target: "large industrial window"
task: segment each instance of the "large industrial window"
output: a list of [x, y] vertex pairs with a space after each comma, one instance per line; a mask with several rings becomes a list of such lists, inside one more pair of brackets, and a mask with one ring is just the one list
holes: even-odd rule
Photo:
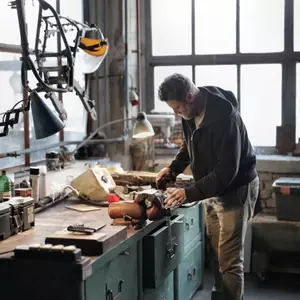
[[[63, 141], [80, 140], [85, 136], [86, 132], [87, 115], [83, 106], [79, 98], [73, 93], [67, 93], [60, 96], [68, 114], [68, 118], [64, 130], [60, 133], [41, 140], [35, 140], [31, 111], [27, 114], [21, 114], [19, 123], [10, 131], [8, 136], [4, 137], [0, 137], [0, 153], [4, 153], [22, 150], [26, 148], [49, 147], [48, 149], [35, 152], [15, 158], [5, 158], [0, 160], [1, 168], [6, 168], [14, 166], [28, 165], [29, 163], [44, 160], [46, 151], [56, 149], [51, 146]], [[4, 0], [0, 2], [1, 17], [0, 20], [0, 25], [2, 29], [0, 33], [0, 114], [12, 108], [16, 103], [24, 98], [23, 91], [21, 84], [20, 71], [21, 64], [20, 61], [20, 39], [19, 26], [17, 16], [17, 11], [8, 6], [9, 0]], [[56, 10], [60, 10], [61, 14], [72, 18], [79, 21], [83, 21], [83, 0], [72, 0], [72, 6], [69, 0], [47, 0]], [[25, 1], [25, 10], [28, 33], [29, 47], [33, 50], [35, 41], [39, 2], [35, 0]], [[56, 50], [58, 46], [57, 36], [53, 36], [49, 41], [47, 51]], [[84, 85], [84, 76], [79, 71], [74, 76]], [[49, 99], [45, 99], [45, 101], [56, 115], [54, 107]], [[33, 86], [36, 78], [29, 72], [29, 80]], [[72, 33], [68, 33], [68, 38], [73, 39]]]
[[300, 135], [300, 123], [296, 119], [296, 102], [299, 117], [300, 113], [300, 96], [296, 94], [296, 86], [300, 94], [300, 68], [297, 64], [297, 77], [296, 73], [296, 65], [300, 58], [300, 32], [300, 1], [286, 0], [203, 0], [152, 0], [146, 2], [145, 15], [149, 20], [147, 31], [152, 33], [147, 35], [146, 48], [147, 65], [146, 108], [148, 113], [153, 112], [167, 113], [171, 112], [167, 105], [157, 99], [157, 90], [160, 83], [167, 75], [178, 72], [188, 76], [199, 86], [204, 85], [216, 85], [232, 91], [236, 96], [240, 104], [240, 111], [248, 130], [251, 141], [257, 149], [272, 149], [276, 144], [276, 127], [283, 125], [296, 125], [296, 141]]

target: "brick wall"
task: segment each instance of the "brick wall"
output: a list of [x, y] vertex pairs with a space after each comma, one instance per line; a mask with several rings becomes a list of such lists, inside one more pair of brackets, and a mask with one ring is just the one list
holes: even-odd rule
[[267, 213], [275, 213], [276, 211], [275, 195], [274, 195], [272, 186], [274, 181], [281, 177], [287, 177], [296, 178], [296, 177], [300, 178], [300, 172], [297, 174], [285, 173], [281, 173], [263, 172], [261, 171], [257, 173], [259, 173], [260, 185], [260, 199], [261, 197], [263, 211]]

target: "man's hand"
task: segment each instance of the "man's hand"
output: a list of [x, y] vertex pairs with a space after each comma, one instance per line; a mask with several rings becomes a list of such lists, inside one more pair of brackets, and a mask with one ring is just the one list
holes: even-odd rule
[[165, 168], [163, 168], [158, 174], [156, 178], [156, 185], [158, 189], [159, 189], [163, 188], [164, 184], [163, 183], [164, 177], [171, 172], [171, 169], [167, 167]]
[[186, 198], [186, 194], [184, 189], [182, 188], [174, 190], [167, 198], [166, 198], [164, 202], [165, 206], [165, 208], [176, 208], [180, 206], [184, 203], [185, 203], [187, 199]]
[[171, 169], [167, 167], [165, 168], [163, 168], [158, 174], [156, 178], [156, 182], [158, 183], [165, 175], [171, 172]]

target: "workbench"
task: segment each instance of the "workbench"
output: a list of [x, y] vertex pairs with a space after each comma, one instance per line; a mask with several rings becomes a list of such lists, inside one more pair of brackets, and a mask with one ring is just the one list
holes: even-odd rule
[[278, 220], [275, 214], [260, 213], [251, 221], [252, 237], [252, 272], [256, 273], [261, 281], [265, 281], [267, 272], [294, 273], [300, 273], [300, 259], [299, 255], [300, 249], [300, 221], [286, 221]]
[[[39, 300], [110, 300], [114, 299], [123, 300], [143, 299], [148, 300], [181, 300], [190, 299], [197, 290], [202, 287], [203, 282], [204, 254], [204, 226], [202, 204], [197, 204], [191, 207], [177, 209], [174, 213], [172, 218], [177, 222], [172, 223], [172, 234], [178, 245], [174, 258], [167, 258], [166, 253], [167, 228], [165, 220], [148, 222], [146, 226], [139, 230], [128, 228], [126, 239], [100, 256], [87, 257], [79, 263], [52, 261], [18, 259], [14, 258], [12, 252], [0, 256], [0, 274], [1, 300], [18, 300], [22, 299]], [[0, 254], [9, 251], [20, 245], [28, 245], [38, 243], [45, 243], [45, 238], [54, 232], [62, 229], [71, 224], [95, 220], [99, 220], [107, 224], [111, 224], [106, 207], [90, 212], [78, 212], [64, 207], [69, 203], [65, 201], [36, 215], [35, 228], [18, 234], [0, 243]]]

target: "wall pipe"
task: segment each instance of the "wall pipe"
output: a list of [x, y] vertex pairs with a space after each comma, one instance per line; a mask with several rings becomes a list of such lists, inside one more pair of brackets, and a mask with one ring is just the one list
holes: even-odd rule
[[142, 107], [142, 99], [143, 101], [141, 94], [142, 96], [142, 74], [141, 69], [142, 61], [142, 57], [141, 48], [142, 50], [141, 43], [141, 31], [140, 29], [141, 25], [140, 6], [140, 0], [136, 0], [136, 22], [137, 42], [137, 58], [138, 63], [137, 68], [138, 84], [137, 84], [139, 96], [139, 108], [140, 112], [143, 108]]
[[[128, 0], [125, 0], [124, 3], [124, 33], [125, 39], [124, 44], [125, 50], [124, 65], [124, 82], [125, 104], [125, 118], [128, 118], [129, 116], [129, 96], [128, 77]], [[128, 129], [128, 121], [127, 124], [126, 128]]]
[[[28, 148], [26, 149], [13, 152], [3, 153], [0, 154], [0, 160], [1, 158], [10, 157], [15, 157], [19, 156], [23, 154], [27, 154], [44, 150], [71, 145], [77, 144], [81, 144], [83, 141], [81, 140], [79, 141], [66, 141], [49, 145], [45, 146], [38, 147], [32, 148]], [[84, 143], [87, 144], [95, 144], [104, 143], [106, 144], [111, 143], [122, 142], [128, 139], [130, 137], [127, 135], [125, 135], [117, 138], [105, 139], [101, 139], [89, 140]]]

